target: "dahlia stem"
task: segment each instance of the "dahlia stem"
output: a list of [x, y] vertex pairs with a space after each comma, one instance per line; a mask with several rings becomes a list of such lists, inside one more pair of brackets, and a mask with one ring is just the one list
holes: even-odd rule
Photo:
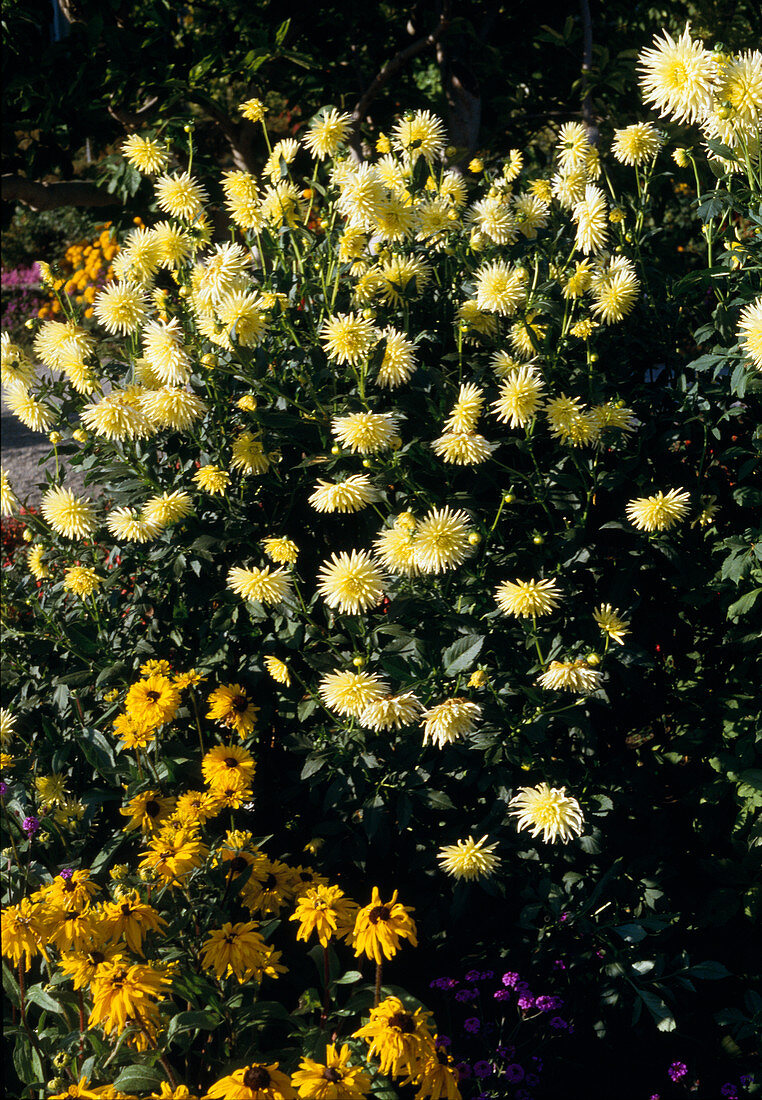
[[374, 998], [374, 1007], [377, 1007], [380, 1001], [381, 995], [382, 969], [382, 962], [378, 960], [376, 967]]
[[84, 1003], [82, 991], [80, 988], [78, 994], [79, 1024], [80, 1036], [78, 1054], [78, 1067], [81, 1071], [83, 1056], [85, 1023], [84, 1014]]
[[330, 995], [329, 990], [330, 974], [328, 949], [326, 944], [323, 948], [324, 978], [324, 985], [323, 1008], [321, 1016], [321, 1025], [325, 1025], [328, 1015], [330, 1004]]

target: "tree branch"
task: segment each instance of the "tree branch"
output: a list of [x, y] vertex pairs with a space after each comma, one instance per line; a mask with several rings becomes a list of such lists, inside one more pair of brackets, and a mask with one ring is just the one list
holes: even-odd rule
[[366, 116], [370, 104], [377, 96], [383, 87], [414, 57], [435, 45], [450, 24], [450, 2], [446, 0], [438, 24], [431, 33], [418, 39], [405, 48], [397, 52], [378, 72], [369, 86], [357, 102], [351, 114], [354, 124], [354, 134], [349, 144], [356, 160], [363, 160], [357, 130], [359, 122]]
[[67, 206], [90, 207], [121, 206], [121, 202], [115, 196], [86, 181], [65, 181], [49, 183], [33, 181], [11, 173], [3, 174], [0, 180], [2, 201], [20, 201], [35, 210], [45, 210], [56, 209]]
[[581, 69], [583, 89], [582, 113], [583, 123], [587, 132], [589, 141], [594, 145], [598, 143], [598, 129], [594, 122], [592, 97], [589, 90], [588, 77], [592, 68], [593, 48], [592, 19], [588, 0], [580, 0], [580, 4], [583, 26], [583, 60]]
[[110, 115], [128, 129], [136, 129], [152, 111], [159, 101], [159, 96], [152, 96], [147, 98], [141, 107], [136, 111], [132, 111], [110, 105], [107, 108]]

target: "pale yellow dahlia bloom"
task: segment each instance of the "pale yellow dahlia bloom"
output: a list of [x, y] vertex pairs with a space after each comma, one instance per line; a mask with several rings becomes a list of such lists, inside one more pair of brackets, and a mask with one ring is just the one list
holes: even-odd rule
[[29, 429], [36, 432], [47, 432], [56, 423], [57, 415], [50, 406], [34, 397], [21, 382], [15, 382], [5, 390], [4, 395], [6, 403], [11, 412]]
[[383, 598], [382, 575], [366, 551], [354, 551], [350, 553], [332, 554], [331, 559], [322, 566], [318, 575], [319, 583], [317, 591], [330, 607], [346, 614], [358, 614], [378, 605]]
[[320, 682], [319, 691], [321, 697], [327, 707], [342, 716], [358, 717], [371, 705], [389, 694], [388, 685], [376, 674], [364, 672], [337, 671], [331, 674], [324, 675]]
[[232, 446], [231, 468], [239, 469], [246, 475], [254, 474], [259, 475], [266, 473], [271, 464], [269, 456], [265, 452], [261, 440], [253, 433], [249, 431], [243, 431], [235, 439]]
[[624, 645], [624, 636], [629, 633], [629, 626], [628, 621], [621, 618], [618, 609], [614, 609], [611, 604], [605, 603], [593, 612], [593, 617], [604, 635], [620, 645]]
[[622, 129], [615, 130], [615, 139], [611, 149], [615, 158], [622, 163], [633, 166], [645, 165], [656, 156], [664, 143], [664, 137], [652, 124], [645, 122], [634, 124]]
[[66, 569], [64, 573], [63, 587], [67, 590], [82, 598], [89, 596], [101, 585], [102, 579], [95, 570], [89, 567], [76, 565]]
[[503, 582], [495, 589], [495, 598], [501, 610], [506, 614], [527, 618], [550, 614], [560, 603], [561, 594], [556, 580], [542, 580]]
[[277, 682], [289, 687], [291, 683], [291, 676], [287, 665], [280, 659], [272, 655], [268, 655], [263, 658], [263, 663], [270, 676]]
[[482, 712], [479, 705], [463, 698], [450, 698], [423, 711], [424, 745], [430, 743], [440, 747], [476, 730], [476, 722]]
[[155, 185], [156, 198], [160, 209], [181, 220], [192, 222], [202, 213], [204, 206], [208, 201], [208, 196], [203, 186], [186, 171], [159, 176]]
[[323, 323], [320, 333], [328, 358], [341, 364], [357, 365], [367, 358], [378, 339], [378, 333], [371, 321], [367, 320], [358, 314], [348, 313], [329, 318]]
[[454, 511], [448, 507], [430, 510], [417, 526], [414, 545], [414, 558], [417, 568], [424, 573], [440, 573], [461, 564], [466, 558], [470, 550], [469, 536], [474, 532], [469, 524], [469, 516], [461, 510]]
[[488, 836], [484, 835], [477, 843], [471, 836], [452, 845], [443, 846], [439, 852], [438, 858], [443, 871], [459, 880], [470, 881], [491, 875], [499, 865], [501, 859], [493, 854], [498, 842], [487, 845]]
[[145, 174], [155, 174], [165, 169], [169, 159], [167, 148], [152, 138], [144, 138], [137, 134], [131, 134], [122, 144], [121, 151], [130, 163], [141, 172]]
[[689, 510], [690, 493], [681, 489], [671, 489], [666, 494], [661, 491], [650, 497], [634, 499], [627, 504], [626, 511], [627, 517], [638, 529], [647, 531], [668, 530], [684, 519]]
[[418, 111], [404, 117], [398, 121], [393, 129], [391, 138], [394, 148], [414, 161], [421, 155], [428, 161], [440, 156], [444, 149], [446, 137], [444, 126], [440, 119], [428, 111]]
[[534, 366], [528, 364], [513, 368], [501, 384], [498, 398], [491, 406], [498, 420], [508, 424], [511, 428], [522, 427], [530, 423], [541, 406], [543, 398], [544, 382], [540, 373]]
[[539, 685], [548, 690], [564, 690], [588, 694], [598, 689], [602, 681], [602, 673], [590, 667], [586, 660], [581, 658], [568, 661], [551, 661], [546, 671], [537, 677]]
[[346, 447], [354, 453], [371, 454], [390, 449], [397, 437], [397, 419], [392, 413], [372, 413], [363, 412], [334, 417], [332, 423], [332, 432], [342, 446]]
[[87, 429], [110, 440], [137, 439], [146, 439], [155, 433], [155, 426], [146, 415], [136, 397], [137, 387], [131, 387], [126, 390], [114, 389], [99, 401], [86, 405], [80, 415], [81, 421]]
[[585, 166], [589, 157], [591, 146], [586, 128], [581, 123], [572, 122], [563, 124], [559, 132], [557, 143], [557, 150], [558, 160], [562, 170], [565, 174]]
[[386, 695], [367, 706], [359, 716], [360, 725], [378, 731], [398, 730], [416, 722], [422, 710], [422, 705], [412, 691], [396, 695]]
[[194, 510], [190, 495], [182, 490], [167, 491], [149, 498], [143, 506], [141, 518], [162, 527], [171, 525], [186, 517]]
[[474, 432], [447, 432], [432, 442], [431, 446], [435, 453], [442, 458], [446, 463], [462, 465], [479, 465], [491, 457], [492, 447], [484, 436]]
[[452, 432], [472, 432], [475, 428], [482, 411], [485, 400], [483, 390], [475, 384], [469, 383], [460, 386], [458, 399], [445, 423], [446, 428]]
[[203, 490], [212, 494], [225, 495], [230, 482], [230, 474], [215, 464], [207, 464], [200, 467], [193, 476], [194, 482]]
[[606, 246], [607, 236], [608, 210], [605, 196], [598, 186], [587, 184], [584, 199], [573, 207], [572, 212], [573, 219], [576, 223], [575, 248], [587, 254], [600, 251]]
[[738, 326], [738, 337], [745, 354], [758, 371], [762, 371], [762, 295], [741, 311]]
[[141, 543], [151, 541], [159, 536], [163, 526], [154, 519], [147, 518], [145, 514], [125, 506], [112, 509], [107, 516], [106, 525], [111, 535], [118, 540]]
[[142, 337], [144, 356], [161, 382], [166, 385], [177, 385], [187, 381], [190, 373], [190, 360], [183, 344], [183, 336], [180, 322], [176, 317], [167, 322], [159, 321], [151, 321], [143, 328]]
[[174, 430], [184, 430], [205, 414], [208, 406], [200, 397], [181, 387], [163, 387], [156, 390], [146, 391], [140, 398], [141, 406], [150, 422], [158, 428], [166, 428]]
[[297, 559], [299, 551], [298, 547], [293, 541], [286, 537], [274, 537], [270, 536], [263, 539], [262, 544], [264, 550], [269, 558], [279, 564], [294, 564]]
[[309, 498], [309, 502], [317, 511], [325, 513], [342, 512], [340, 513], [355, 512], [363, 509], [370, 503], [379, 499], [380, 494], [366, 474], [349, 475], [341, 482], [336, 483], [319, 479], [315, 489]]
[[291, 584], [289, 576], [285, 569], [281, 567], [271, 570], [270, 565], [261, 569], [254, 567], [250, 568], [234, 567], [229, 570], [227, 578], [227, 587], [245, 600], [253, 600], [268, 604], [276, 604], [281, 602], [291, 594]]
[[581, 834], [583, 826], [583, 817], [578, 800], [566, 795], [566, 788], [551, 788], [544, 782], [534, 788], [528, 787], [521, 788], [508, 805], [513, 808], [508, 812], [517, 818], [517, 827], [519, 831], [531, 827], [533, 839], [541, 833], [545, 842], [554, 842], [560, 838], [564, 843]]
[[143, 288], [129, 283], [107, 283], [94, 300], [93, 315], [113, 335], [129, 335], [134, 332], [148, 320], [147, 302]]
[[0, 513], [4, 516], [12, 516], [19, 508], [19, 501], [11, 485], [9, 478], [5, 471], [0, 468]]
[[94, 532], [97, 526], [97, 519], [89, 498], [78, 497], [71, 491], [65, 488], [51, 488], [42, 496], [41, 511], [43, 517], [57, 533], [69, 539], [86, 538]]
[[311, 124], [303, 141], [313, 156], [321, 160], [335, 156], [341, 145], [345, 142], [353, 124], [352, 116], [345, 112], [340, 112], [335, 109], [324, 109]]
[[514, 268], [501, 259], [484, 265], [477, 270], [475, 278], [476, 286], [476, 303], [478, 310], [510, 317], [526, 300], [526, 273], [523, 268]]
[[692, 40], [688, 23], [682, 34], [675, 42], [665, 30], [662, 38], [655, 37], [653, 47], [642, 51], [639, 56], [640, 80], [644, 101], [657, 109], [662, 117], [671, 117], [675, 122], [695, 123], [711, 109], [713, 96], [713, 84], [716, 72], [716, 61], [712, 53], [706, 50], [702, 42]]
[[415, 346], [406, 336], [391, 327], [387, 327], [379, 333], [379, 339], [385, 341], [385, 346], [382, 361], [378, 369], [377, 379], [379, 386], [391, 388], [401, 385], [408, 381], [416, 369]]

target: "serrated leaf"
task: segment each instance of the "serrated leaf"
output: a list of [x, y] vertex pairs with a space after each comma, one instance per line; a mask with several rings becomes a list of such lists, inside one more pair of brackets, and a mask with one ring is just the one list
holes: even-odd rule
[[443, 669], [448, 676], [454, 676], [466, 670], [472, 666], [481, 651], [485, 639], [483, 635], [467, 635], [458, 639], [442, 653]]

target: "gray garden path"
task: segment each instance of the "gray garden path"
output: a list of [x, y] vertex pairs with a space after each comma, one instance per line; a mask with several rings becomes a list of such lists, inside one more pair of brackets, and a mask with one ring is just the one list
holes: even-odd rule
[[[47, 434], [32, 431], [23, 425], [8, 408], [3, 397], [0, 403], [1, 419], [0, 451], [3, 469], [8, 476], [15, 493], [22, 505], [39, 506], [41, 494], [38, 483], [45, 481], [45, 468], [55, 472], [55, 463], [53, 458], [43, 467], [38, 464], [51, 450]], [[78, 470], [68, 469], [63, 461], [60, 467], [62, 475], [62, 484], [73, 491], [81, 492], [83, 488], [83, 474]]]

